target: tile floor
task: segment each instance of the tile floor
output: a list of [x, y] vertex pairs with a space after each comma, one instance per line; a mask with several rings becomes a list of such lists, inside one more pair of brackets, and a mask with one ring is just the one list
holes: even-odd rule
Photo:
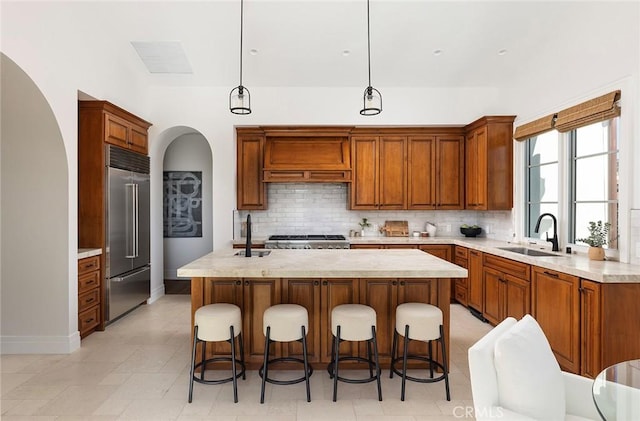
[[136, 420], [299, 421], [323, 420], [412, 421], [473, 419], [464, 412], [472, 406], [467, 359], [467, 348], [490, 330], [490, 326], [472, 317], [467, 310], [458, 305], [451, 305], [451, 402], [445, 400], [444, 383], [424, 384], [408, 382], [406, 400], [400, 401], [400, 378], [383, 376], [383, 402], [377, 401], [375, 383], [356, 385], [339, 383], [338, 403], [331, 402], [332, 383], [326, 372], [317, 370], [311, 378], [312, 403], [306, 403], [304, 383], [292, 386], [267, 385], [265, 405], [259, 404], [260, 380], [256, 371], [247, 372], [247, 381], [239, 381], [239, 403], [234, 405], [231, 384], [217, 385], [195, 384], [193, 403], [187, 404], [190, 351], [190, 297], [186, 295], [167, 295], [151, 305], [142, 306], [126, 317], [108, 327], [106, 331], [95, 333], [83, 340], [81, 349], [69, 355], [4, 355], [0, 357], [1, 369], [0, 407], [2, 420]]

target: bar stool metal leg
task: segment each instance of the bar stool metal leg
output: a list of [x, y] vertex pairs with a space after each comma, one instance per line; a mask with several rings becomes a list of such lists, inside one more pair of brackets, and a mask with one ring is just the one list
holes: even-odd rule
[[311, 402], [310, 385], [308, 365], [307, 349], [306, 336], [305, 328], [303, 325], [301, 328], [302, 337], [303, 357], [304, 365], [307, 396], [307, 402]]
[[236, 359], [235, 344], [235, 340], [233, 324], [230, 327], [230, 334], [231, 354], [232, 376], [233, 389], [234, 395], [234, 403], [238, 403], [237, 382]]
[[[428, 341], [428, 348], [429, 358], [432, 362], [433, 361], [432, 348], [432, 340]], [[433, 368], [434, 364], [432, 363], [429, 364], [430, 372], [430, 377], [433, 378], [434, 376]]]
[[446, 355], [445, 342], [444, 329], [442, 325], [440, 325], [440, 339], [442, 347], [443, 361], [443, 371], [445, 383], [446, 391], [446, 395], [447, 401], [450, 401], [450, 394], [448, 374], [447, 361]]
[[204, 380], [204, 375], [206, 368], [206, 341], [203, 341], [202, 344], [201, 367], [201, 371], [200, 376], [201, 380]]
[[379, 360], [377, 343], [375, 326], [371, 326], [372, 332], [372, 338], [374, 349], [375, 361], [376, 375], [378, 394], [379, 401], [382, 401], [381, 378], [381, 372], [379, 364]]
[[393, 362], [396, 357], [398, 336], [397, 331], [394, 327], [394, 332], [392, 342], [391, 362], [390, 369], [389, 378], [393, 378]]
[[339, 324], [337, 327], [337, 336], [334, 340], [334, 366], [333, 373], [334, 379], [333, 377], [334, 382], [333, 395], [333, 402], [337, 402], [337, 395], [338, 373], [339, 347], [340, 341], [340, 334], [341, 328]]
[[191, 403], [192, 401], [193, 392], [193, 388], [195, 364], [196, 351], [197, 339], [198, 325], [194, 326], [194, 337], [192, 351], [191, 365], [190, 374], [190, 378], [189, 391], [188, 402]]
[[270, 326], [267, 326], [266, 330], [265, 343], [264, 357], [263, 366], [261, 393], [260, 403], [264, 403], [265, 386], [268, 373], [268, 362], [270, 342]]
[[405, 392], [406, 382], [408, 354], [409, 334], [409, 325], [405, 325], [404, 341], [403, 360], [402, 384], [401, 389], [401, 401], [405, 401]]
[[[243, 335], [241, 331], [238, 336], [240, 352], [240, 357], [241, 367], [245, 367], [244, 351], [243, 340]], [[242, 375], [242, 379], [246, 381], [246, 370], [243, 370]]]

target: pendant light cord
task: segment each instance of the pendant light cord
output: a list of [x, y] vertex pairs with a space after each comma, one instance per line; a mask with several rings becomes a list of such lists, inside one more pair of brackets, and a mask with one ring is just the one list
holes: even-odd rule
[[241, 0], [241, 12], [240, 39], [240, 85], [242, 88], [242, 69], [243, 59], [242, 55], [243, 39], [243, 0]]
[[368, 50], [368, 73], [369, 85], [367, 86], [371, 87], [371, 74], [370, 53], [370, 21], [369, 4], [369, 0], [367, 0], [367, 30]]

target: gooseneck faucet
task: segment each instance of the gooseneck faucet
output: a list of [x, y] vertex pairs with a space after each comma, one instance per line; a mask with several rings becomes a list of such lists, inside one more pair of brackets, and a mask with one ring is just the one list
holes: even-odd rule
[[245, 253], [245, 257], [252, 257], [251, 250], [251, 219], [250, 214], [247, 215], [246, 226], [246, 240]]
[[553, 214], [549, 213], [544, 213], [539, 216], [534, 230], [535, 234], [539, 232], [540, 223], [543, 217], [548, 216], [552, 218], [553, 222], [553, 237], [549, 238], [546, 232], [546, 241], [551, 242], [552, 244], [552, 251], [559, 251], [558, 239], [557, 232], [557, 222], [556, 218]]

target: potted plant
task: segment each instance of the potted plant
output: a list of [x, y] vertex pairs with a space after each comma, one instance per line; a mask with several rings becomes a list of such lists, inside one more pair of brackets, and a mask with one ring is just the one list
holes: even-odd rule
[[365, 236], [365, 229], [372, 226], [370, 222], [368, 222], [368, 218], [362, 218], [361, 222], [359, 222], [359, 224], [361, 228], [361, 236]]
[[576, 239], [576, 242], [580, 242], [588, 244], [590, 247], [588, 253], [589, 258], [592, 260], [604, 260], [605, 256], [605, 252], [602, 246], [607, 244], [608, 236], [611, 224], [607, 222], [603, 223], [600, 219], [596, 222], [590, 221], [588, 228], [590, 235], [586, 238]]

